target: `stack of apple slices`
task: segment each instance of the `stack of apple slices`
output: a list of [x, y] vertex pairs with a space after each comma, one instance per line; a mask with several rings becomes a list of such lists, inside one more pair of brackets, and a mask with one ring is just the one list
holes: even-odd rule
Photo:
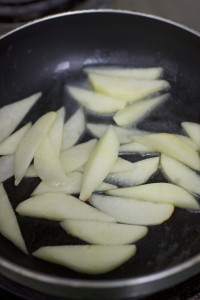
[[[200, 160], [199, 154], [200, 146], [200, 124], [185, 122], [181, 124], [188, 136], [165, 133], [152, 133], [140, 130], [135, 127], [121, 127], [131, 124], [135, 125], [151, 111], [169, 98], [168, 94], [154, 95], [168, 89], [169, 85], [167, 81], [159, 79], [162, 73], [162, 68], [135, 69], [101, 68], [85, 68], [92, 90], [77, 87], [67, 86], [67, 92], [82, 105], [65, 123], [65, 110], [62, 106], [58, 111], [45, 113], [33, 124], [29, 123], [12, 133], [30, 109], [40, 97], [40, 93], [2, 108], [0, 112], [1, 127], [6, 129], [0, 135], [0, 182], [0, 195], [2, 200], [0, 204], [0, 232], [27, 254], [27, 249], [18, 224], [16, 216], [2, 183], [14, 175], [15, 185], [23, 184], [22, 179], [27, 176], [38, 177], [42, 180], [29, 197], [17, 206], [16, 211], [20, 215], [57, 221], [67, 233], [84, 241], [86, 245], [45, 246], [35, 251], [33, 255], [39, 258], [68, 267], [76, 271], [91, 274], [101, 274], [117, 268], [135, 255], [137, 247], [133, 244], [145, 237], [148, 231], [147, 226], [162, 224], [172, 216], [175, 207], [196, 210], [200, 209], [197, 198], [200, 193]], [[88, 123], [84, 114], [87, 110], [100, 114], [114, 114], [110, 123]], [[120, 153], [146, 152], [149, 156], [134, 162], [121, 158]], [[160, 168], [168, 182], [148, 183], [148, 181]], [[87, 130], [93, 138], [86, 141], [82, 138]], [[12, 219], [12, 227], [8, 226]]]

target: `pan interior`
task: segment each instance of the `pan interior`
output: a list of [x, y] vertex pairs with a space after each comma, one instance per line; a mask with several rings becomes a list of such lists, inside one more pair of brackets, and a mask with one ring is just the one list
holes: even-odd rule
[[[200, 73], [200, 38], [196, 35], [172, 24], [148, 17], [123, 13], [98, 12], [94, 13], [86, 13], [74, 14], [52, 18], [26, 27], [7, 36], [0, 40], [0, 63], [1, 67], [0, 80], [0, 106], [16, 101], [38, 91], [44, 92], [42, 98], [32, 109], [20, 125], [24, 124], [28, 121], [34, 121], [45, 112], [59, 109], [63, 104], [66, 108], [66, 120], [78, 107], [77, 103], [67, 94], [64, 88], [65, 84], [71, 84], [79, 86], [87, 86], [87, 79], [83, 71], [83, 66], [90, 65], [136, 67], [144, 67], [161, 66], [165, 69], [164, 78], [171, 83], [171, 99], [159, 109], [152, 112], [138, 127], [142, 129], [158, 132], [183, 133], [180, 126], [181, 121], [191, 121], [200, 123], [200, 87], [199, 83]], [[57, 275], [65, 278], [88, 279], [94, 280], [101, 279], [125, 279], [147, 275], [173, 267], [198, 254], [200, 250], [200, 213], [181, 209], [176, 209], [171, 219], [162, 225], [149, 227], [149, 232], [147, 236], [137, 243], [138, 251], [136, 256], [117, 269], [104, 275], [92, 276], [77, 273], [62, 267], [41, 261], [30, 256], [25, 256], [8, 241], [0, 235], [0, 256], [23, 267], [50, 275]], [[44, 245], [85, 244], [81, 240], [70, 237], [61, 228], [58, 222], [18, 216], [19, 223], [29, 251], [31, 252]], [[5, 182], [5, 187], [14, 208], [22, 201], [29, 197], [31, 193], [39, 182], [39, 179], [24, 179], [18, 188], [13, 188], [13, 177]], [[108, 118], [99, 117], [86, 113], [87, 121], [108, 122]], [[149, 182], [159, 182], [164, 180], [162, 174], [158, 172]], [[128, 158], [133, 161], [142, 158], [134, 155]], [[91, 137], [87, 132], [81, 141], [85, 141]]]

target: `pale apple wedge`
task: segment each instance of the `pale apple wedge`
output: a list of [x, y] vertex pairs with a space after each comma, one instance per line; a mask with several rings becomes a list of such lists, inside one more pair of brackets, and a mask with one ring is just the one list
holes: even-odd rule
[[147, 227], [143, 226], [133, 225], [121, 224], [106, 222], [93, 221], [73, 220], [65, 220], [61, 222], [61, 227], [69, 233], [69, 234], [79, 238], [91, 244], [102, 245], [121, 245], [133, 243], [142, 238], [146, 235], [148, 231]]
[[11, 204], [9, 200], [6, 192], [2, 184], [0, 184], [0, 200], [1, 198], [0, 205], [0, 233], [9, 240], [17, 247], [25, 253], [27, 254], [28, 252], [18, 224], [16, 216]]
[[0, 157], [0, 182], [3, 182], [14, 175], [14, 155], [10, 154], [12, 155], [8, 155]]
[[174, 206], [170, 204], [157, 203], [141, 201], [134, 199], [127, 198], [123, 197], [118, 197], [101, 195], [93, 194], [90, 199], [90, 203], [95, 207], [101, 211], [111, 216], [118, 222], [127, 224], [146, 225], [156, 225], [160, 224], [164, 222], [170, 218], [174, 210]]
[[133, 163], [128, 160], [124, 159], [120, 157], [118, 157], [114, 166], [111, 171], [111, 173], [125, 172], [132, 171], [133, 167]]
[[121, 145], [119, 151], [121, 153], [127, 153], [142, 152], [140, 153], [147, 152], [157, 152], [153, 147], [153, 146], [146, 145], [136, 141], [131, 142], [126, 144]]
[[63, 132], [65, 116], [65, 109], [66, 108], [62, 107], [57, 111], [57, 117], [55, 121], [51, 127], [48, 133], [48, 136], [55, 153], [58, 157], [60, 154], [63, 137]]
[[73, 219], [94, 220], [99, 221], [116, 222], [113, 218], [101, 212], [87, 204], [72, 196], [62, 193], [48, 193], [32, 197], [22, 202], [17, 206], [16, 211], [21, 215], [41, 218], [58, 221], [61, 221], [65, 219]]
[[191, 122], [182, 122], [181, 125], [183, 129], [184, 129], [187, 134], [198, 147], [199, 151], [200, 149], [200, 124]]
[[192, 140], [192, 139], [187, 136], [182, 135], [178, 134], [176, 136], [181, 139], [186, 143], [190, 145], [194, 150], [198, 151], [198, 147]]
[[38, 119], [32, 126], [25, 135], [19, 145], [15, 153], [14, 173], [15, 177], [15, 185], [18, 185], [22, 179], [26, 172], [36, 152], [42, 141], [48, 132], [51, 126], [55, 120], [57, 115], [55, 112], [49, 112]]
[[136, 245], [115, 245], [109, 246], [97, 245], [69, 246], [50, 246], [42, 247], [37, 250], [33, 253], [34, 256], [49, 262], [55, 263], [71, 269], [77, 272], [89, 274], [96, 275], [112, 271], [127, 261], [136, 254]]
[[90, 73], [88, 76], [90, 84], [91, 84], [95, 91], [110, 96], [117, 98], [122, 99], [127, 102], [132, 102], [143, 98], [151, 95], [155, 93], [169, 88], [169, 83], [164, 80], [140, 80], [131, 78], [127, 78], [102, 75], [98, 74]]
[[[68, 194], [79, 194], [80, 192], [81, 185], [82, 179], [82, 173], [78, 172], [72, 172], [66, 174], [65, 179], [63, 183], [58, 185], [49, 185], [43, 181], [39, 184], [33, 192], [32, 194], [33, 196], [47, 193], [52, 192], [60, 192]], [[103, 182], [97, 187], [96, 191], [105, 191], [109, 189], [116, 188], [116, 186], [108, 183]]]
[[97, 113], [104, 114], [108, 114], [113, 113], [125, 107], [126, 103], [125, 101], [101, 94], [94, 91], [81, 88], [72, 86], [67, 86], [67, 89], [73, 98], [90, 111]]
[[19, 101], [9, 104], [5, 106], [0, 109], [0, 129], [1, 127], [0, 136], [0, 142], [1, 142], [10, 135], [22, 120], [32, 107], [37, 101], [41, 96], [41, 93], [39, 92]]
[[75, 146], [65, 150], [61, 152], [60, 159], [65, 172], [67, 173], [70, 172], [78, 170], [80, 167], [84, 166], [88, 159], [91, 153], [97, 142], [97, 139], [92, 139], [87, 142], [76, 145]]
[[166, 94], [159, 96], [145, 100], [141, 100], [125, 107], [117, 112], [113, 117], [113, 119], [117, 125], [122, 126], [126, 126], [132, 124], [136, 124], [149, 114], [156, 108], [161, 105], [169, 98], [169, 94]]
[[33, 164], [29, 166], [24, 176], [27, 177], [39, 177], [37, 173], [36, 172], [35, 167], [34, 169], [34, 164]]
[[42, 180], [46, 183], [50, 185], [56, 185], [63, 184], [65, 181], [65, 173], [61, 163], [60, 158], [56, 152], [55, 152], [52, 144], [50, 141], [48, 133], [38, 148], [34, 156], [34, 167], [36, 172], [41, 179]]
[[[117, 126], [113, 125], [114, 128], [117, 134], [120, 144], [128, 143], [134, 140], [134, 136], [140, 135], [143, 134], [148, 134], [149, 132], [141, 130], [134, 128], [124, 128]], [[107, 124], [102, 124], [88, 123], [87, 126], [87, 128], [92, 135], [99, 138], [104, 134], [107, 129], [109, 125]]]
[[144, 183], [147, 182], [150, 177], [157, 171], [160, 157], [152, 157], [154, 158], [149, 158], [133, 163], [132, 164], [132, 170], [123, 172], [113, 173], [108, 174], [108, 175], [105, 180], [110, 183], [119, 186], [128, 186], [139, 185]]
[[102, 137], [101, 137], [92, 151], [88, 160], [84, 168], [83, 178], [82, 181], [80, 195], [80, 199], [84, 201], [88, 200], [92, 193], [106, 177], [113, 168], [118, 156], [119, 147], [119, 143], [116, 132], [112, 126], [109, 126], [107, 130]]
[[189, 191], [196, 194], [200, 195], [200, 176], [194, 171], [180, 162], [162, 154], [161, 156], [161, 160], [160, 161], [162, 170], [167, 179], [173, 183], [184, 188]]
[[63, 134], [62, 146], [61, 149], [64, 150], [69, 148], [75, 145], [79, 140], [83, 134], [85, 130], [85, 116], [84, 112], [82, 108], [79, 108], [67, 121], [64, 125]]
[[0, 145], [0, 155], [6, 155], [13, 154], [16, 150], [19, 144], [26, 133], [30, 128], [31, 127], [31, 123], [28, 123], [20, 129], [5, 139]]
[[150, 184], [146, 184], [138, 186], [120, 188], [107, 191], [105, 192], [109, 195], [121, 197], [128, 197], [139, 200], [144, 201], [148, 201], [160, 203], [166, 203], [171, 204], [178, 207], [192, 209], [196, 210], [200, 209], [200, 206], [197, 201], [189, 192], [182, 188], [173, 184], [167, 183], [152, 183]]
[[142, 143], [148, 146], [152, 147], [157, 151], [165, 154], [179, 161], [196, 170], [200, 171], [200, 158], [198, 152], [196, 151], [187, 143], [181, 138], [180, 139], [177, 135], [166, 133], [155, 133], [157, 134], [152, 134], [140, 136], [136, 136], [134, 139], [140, 143]]
[[163, 68], [161, 67], [138, 68], [116, 67], [104, 67], [93, 66], [89, 67], [85, 67], [84, 70], [87, 74], [94, 73], [100, 74], [103, 75], [109, 75], [117, 77], [122, 77], [140, 79], [147, 79], [151, 80], [160, 78], [163, 72]]

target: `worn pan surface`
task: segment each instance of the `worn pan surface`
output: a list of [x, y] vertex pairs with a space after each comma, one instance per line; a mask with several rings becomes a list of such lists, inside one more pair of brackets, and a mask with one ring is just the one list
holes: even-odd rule
[[[200, 123], [200, 35], [184, 27], [156, 17], [126, 12], [109, 11], [89, 11], [77, 13], [69, 13], [48, 18], [23, 27], [1, 38], [0, 43], [0, 107], [38, 91], [43, 91], [43, 97], [23, 121], [35, 120], [46, 111], [58, 109], [61, 105], [65, 105], [67, 113], [67, 119], [78, 106], [65, 92], [63, 87], [67, 83], [85, 86], [86, 78], [82, 71], [83, 65], [95, 64], [142, 67], [161, 66], [165, 69], [164, 77], [171, 82], [171, 98], [162, 109], [155, 111], [140, 124], [139, 128], [155, 131], [182, 133], [179, 122], [187, 120]], [[0, 235], [0, 271], [9, 277], [27, 286], [53, 295], [84, 299], [118, 299], [123, 297], [142, 296], [171, 286], [192, 276], [200, 271], [200, 212], [176, 209], [173, 217], [162, 225], [150, 227], [148, 236], [137, 243], [138, 251], [136, 256], [114, 271], [100, 276], [92, 276], [80, 274], [59, 266], [41, 261], [29, 256], [25, 256], [8, 241]], [[17, 216], [30, 254], [42, 245], [73, 244], [83, 244], [80, 240], [69, 237], [60, 227], [58, 223]], [[39, 181], [31, 179], [24, 180], [18, 188], [13, 188], [13, 178], [4, 183], [14, 208], [20, 202], [28, 197]], [[157, 174], [151, 181], [158, 181], [163, 180], [161, 174]], [[87, 114], [88, 119], [93, 118]]]

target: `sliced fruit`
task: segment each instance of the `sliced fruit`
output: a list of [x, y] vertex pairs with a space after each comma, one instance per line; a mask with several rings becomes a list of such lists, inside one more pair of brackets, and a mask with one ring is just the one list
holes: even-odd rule
[[12, 155], [8, 155], [0, 157], [0, 182], [3, 182], [14, 175], [14, 155], [10, 154]]
[[142, 143], [146, 145], [154, 148], [155, 150], [165, 154], [179, 161], [196, 170], [200, 170], [200, 159], [197, 151], [196, 151], [187, 143], [181, 138], [180, 139], [177, 135], [166, 133], [159, 133], [155, 134], [152, 134], [140, 136], [135, 137], [134, 139], [140, 143]]
[[130, 171], [121, 172], [115, 173], [111, 173], [106, 177], [106, 181], [112, 184], [119, 186], [130, 186], [142, 184], [144, 183], [157, 171], [159, 162], [159, 157], [155, 157], [146, 159], [133, 163], [132, 164], [132, 170]]
[[60, 156], [61, 162], [65, 172], [67, 173], [70, 172], [77, 170], [84, 165], [87, 161], [91, 153], [97, 142], [97, 140], [96, 139], [92, 139], [87, 142], [79, 144], [69, 149], [62, 151]]
[[35, 196], [28, 199], [22, 202], [17, 206], [16, 211], [21, 215], [29, 216], [59, 221], [66, 219], [81, 219], [101, 221], [114, 222], [113, 218], [101, 212], [87, 204], [72, 196], [62, 193], [46, 193], [46, 194]]
[[177, 134], [176, 136], [183, 140], [183, 141], [191, 146], [194, 150], [198, 150], [198, 146], [193, 142], [191, 138], [188, 137], [183, 135]]
[[182, 122], [181, 125], [185, 131], [196, 145], [197, 145], [199, 150], [200, 150], [200, 124], [191, 122]]
[[133, 167], [133, 163], [127, 160], [120, 157], [118, 157], [114, 166], [111, 171], [111, 173], [125, 172], [132, 171]]
[[57, 111], [57, 117], [55, 121], [51, 127], [48, 133], [49, 139], [55, 153], [58, 157], [60, 154], [63, 137], [63, 131], [65, 116], [65, 108], [63, 107]]
[[95, 275], [105, 273], [111, 271], [124, 263], [132, 257], [136, 253], [136, 249], [135, 245], [115, 245], [111, 246], [93, 245], [84, 245], [82, 246], [50, 246], [42, 247], [34, 252], [33, 255], [41, 259], [64, 266], [78, 272]]
[[104, 245], [120, 245], [133, 243], [142, 238], [146, 235], [148, 231], [147, 227], [143, 226], [132, 225], [112, 223], [106, 222], [93, 221], [71, 220], [64, 220], [61, 224], [62, 228], [66, 230], [69, 234], [79, 238], [91, 244]]
[[189, 191], [196, 194], [200, 195], [200, 176], [194, 171], [180, 162], [171, 158], [170, 157], [163, 154], [161, 156], [161, 167], [163, 172], [167, 178], [168, 179], [173, 183], [184, 188]]
[[36, 172], [41, 179], [42, 180], [46, 183], [50, 185], [56, 185], [63, 184], [65, 181], [65, 173], [63, 168], [61, 164], [60, 158], [56, 152], [55, 152], [52, 144], [50, 141], [48, 134], [47, 134], [45, 138], [43, 140], [36, 152], [34, 156], [34, 167]]
[[157, 203], [141, 201], [129, 198], [108, 196], [93, 194], [90, 199], [90, 203], [95, 207], [101, 211], [113, 217], [117, 222], [130, 224], [145, 225], [157, 225], [162, 223], [171, 217], [174, 210], [174, 206], [170, 204]]
[[[32, 195], [38, 195], [47, 193], [52, 192], [60, 192], [68, 194], [79, 194], [80, 192], [82, 177], [82, 173], [78, 172], [70, 172], [72, 173], [67, 173], [65, 177], [65, 181], [61, 184], [57, 185], [49, 185], [43, 181], [41, 182], [33, 192]], [[114, 185], [102, 182], [97, 188], [96, 191], [105, 191], [109, 189], [116, 188], [116, 186]]]
[[154, 146], [145, 145], [139, 142], [135, 141], [133, 142], [121, 145], [120, 148], [120, 153], [135, 152], [156, 152], [156, 150], [152, 147]]
[[16, 150], [19, 144], [26, 133], [30, 128], [31, 127], [31, 123], [28, 123], [17, 131], [5, 139], [0, 145], [0, 155], [6, 155], [13, 154]]
[[124, 100], [124, 101], [129, 102], [135, 101], [151, 95], [155, 93], [169, 88], [169, 83], [164, 80], [142, 80], [130, 78], [116, 77], [107, 75], [103, 75], [92, 73], [90, 73], [88, 77], [90, 83], [94, 89], [96, 91], [100, 93]]
[[[133, 128], [122, 128], [118, 126], [113, 126], [117, 134], [120, 144], [128, 143], [132, 141], [133, 141], [134, 137], [135, 136], [143, 134], [148, 134], [149, 132]], [[109, 125], [108, 124], [104, 124], [88, 123], [87, 126], [88, 130], [96, 137], [100, 138], [105, 132], [107, 129]]]
[[152, 183], [138, 186], [121, 188], [117, 189], [110, 190], [106, 192], [109, 195], [134, 198], [143, 201], [147, 201], [173, 204], [175, 206], [183, 208], [194, 209], [200, 209], [199, 205], [195, 198], [188, 192], [182, 188], [170, 183]]
[[0, 136], [0, 142], [1, 142], [10, 135], [22, 120], [28, 112], [36, 102], [41, 96], [41, 93], [39, 92], [19, 101], [10, 104], [5, 106], [0, 109], [0, 129], [1, 127]]
[[69, 148], [75, 145], [81, 137], [85, 130], [85, 117], [84, 112], [82, 108], [80, 108], [71, 116], [65, 124], [64, 127], [63, 131], [62, 150], [68, 149]]
[[156, 79], [160, 78], [163, 72], [163, 68], [161, 67], [138, 68], [115, 67], [104, 67], [92, 66], [90, 67], [85, 67], [84, 70], [87, 74], [94, 73], [100, 74], [103, 75], [109, 75], [117, 77], [122, 77], [140, 79]]
[[2, 184], [0, 184], [0, 200], [1, 198], [0, 205], [0, 233], [9, 240], [16, 246], [20, 249], [25, 253], [27, 254], [28, 252], [23, 238], [19, 227], [15, 213], [8, 198], [7, 194]]
[[169, 95], [170, 94], [167, 94], [163, 95], [152, 98], [145, 100], [141, 100], [125, 107], [117, 112], [113, 117], [114, 120], [116, 124], [120, 126], [124, 126], [132, 124], [136, 124], [149, 114], [154, 109], [160, 105], [168, 99]]
[[89, 198], [92, 193], [106, 177], [113, 167], [116, 161], [118, 156], [119, 146], [119, 142], [115, 131], [113, 127], [109, 126], [107, 130], [102, 137], [101, 137], [92, 151], [88, 160], [84, 168], [83, 178], [81, 186], [80, 197], [81, 200], [85, 201]]
[[18, 147], [15, 153], [14, 176], [15, 174], [15, 185], [18, 185], [22, 179], [26, 172], [35, 154], [43, 139], [48, 132], [48, 131], [55, 120], [57, 115], [55, 112], [49, 112], [38, 119], [34, 125], [30, 128], [23, 138]]
[[115, 112], [125, 107], [126, 104], [124, 100], [117, 99], [112, 97], [101, 94], [94, 91], [76, 87], [71, 86], [67, 86], [67, 89], [74, 99], [89, 110], [96, 113], [101, 113], [106, 114]]

